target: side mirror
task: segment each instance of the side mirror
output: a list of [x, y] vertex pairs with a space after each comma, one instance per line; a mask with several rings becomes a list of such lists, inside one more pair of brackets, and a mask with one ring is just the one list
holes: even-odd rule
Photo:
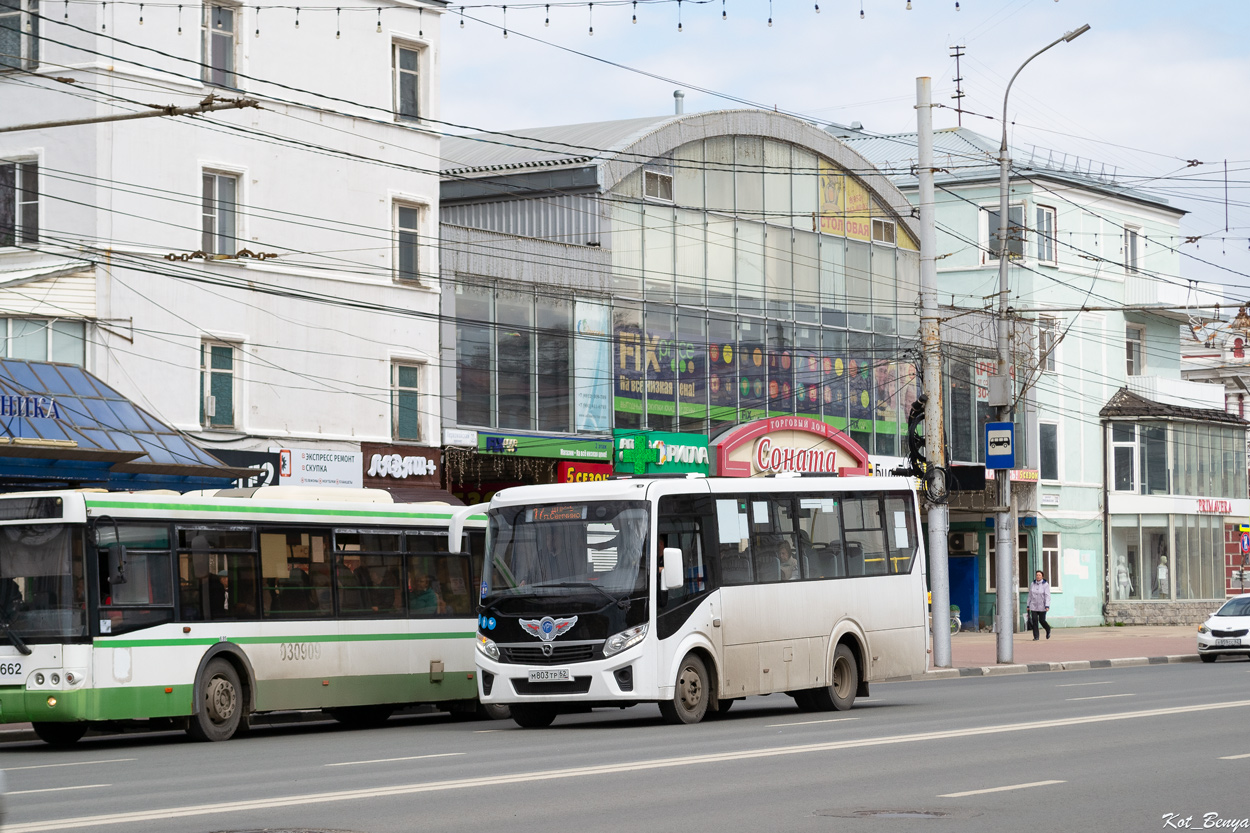
[[126, 549], [124, 545], [118, 542], [107, 545], [109, 582], [110, 586], [118, 586], [126, 583]]
[[663, 563], [663, 588], [667, 590], [675, 590], [682, 587], [684, 583], [683, 566], [683, 554], [681, 548], [667, 547], [662, 551]]

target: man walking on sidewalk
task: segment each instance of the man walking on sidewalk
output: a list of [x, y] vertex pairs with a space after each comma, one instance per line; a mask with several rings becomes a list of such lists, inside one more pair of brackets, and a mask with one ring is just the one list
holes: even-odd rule
[[1051, 601], [1050, 594], [1050, 585], [1046, 580], [1043, 572], [1039, 570], [1035, 574], [1035, 580], [1030, 584], [1026, 608], [1027, 606], [1029, 621], [1029, 626], [1032, 631], [1034, 641], [1039, 641], [1039, 624], [1045, 628], [1047, 640], [1051, 635], [1051, 627], [1046, 620], [1046, 614], [1049, 609]]

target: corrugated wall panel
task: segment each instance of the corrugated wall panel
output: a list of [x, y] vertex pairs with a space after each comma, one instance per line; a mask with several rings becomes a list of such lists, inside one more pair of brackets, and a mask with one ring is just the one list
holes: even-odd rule
[[578, 195], [555, 195], [543, 198], [441, 206], [441, 221], [450, 224], [577, 245], [600, 242], [600, 228], [597, 200], [594, 196]]

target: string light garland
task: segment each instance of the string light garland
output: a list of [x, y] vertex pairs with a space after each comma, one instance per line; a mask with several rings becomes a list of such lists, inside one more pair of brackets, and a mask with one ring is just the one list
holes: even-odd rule
[[101, 31], [105, 31], [107, 28], [106, 18], [107, 12], [107, 0], [102, 0], [101, 5], [101, 20], [102, 22]]
[[[544, 26], [549, 28], [550, 24], [550, 6], [548, 3], [545, 7], [545, 15]], [[462, 26], [463, 24], [463, 12], [462, 14]], [[636, 17], [635, 20], [636, 23]]]
[[178, 24], [177, 33], [180, 37], [182, 34], [182, 26], [181, 22], [182, 10], [183, 9], [182, 5], [178, 5]]
[[682, 16], [682, 8], [681, 1], [683, 0], [678, 0], [677, 8], [678, 12], [678, 25], [677, 29], [680, 34], [683, 31]]
[[594, 32], [593, 21], [593, 9], [594, 5], [593, 2], [588, 4], [589, 24], [589, 36], [593, 36]]
[[138, 22], [140, 26], [144, 25], [144, 13], [143, 15], [144, 4], [140, 2], [139, 7], [139, 18]]
[[261, 10], [257, 8], [256, 13], [256, 19], [255, 24], [256, 26], [254, 34], [255, 38], [259, 38], [261, 34], [259, 24], [259, 18]]
[[636, 15], [637, 7], [637, 0], [634, 0], [633, 4], [633, 8], [632, 23], [636, 25], [637, 23], [637, 13]]
[[504, 39], [508, 39], [507, 18], [507, 7], [505, 4], [502, 8], [503, 18], [502, 34]]
[[769, 0], [769, 9], [768, 26], [771, 27], [773, 26], [773, 5], [772, 0]]
[[382, 30], [381, 11], [381, 7], [380, 6], [377, 11], [377, 21], [376, 32], [381, 34]]

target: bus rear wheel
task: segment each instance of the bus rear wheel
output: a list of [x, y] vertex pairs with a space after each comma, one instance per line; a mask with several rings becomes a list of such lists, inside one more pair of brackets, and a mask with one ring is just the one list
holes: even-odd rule
[[37, 736], [46, 743], [56, 747], [70, 747], [83, 737], [88, 728], [86, 722], [33, 722], [32, 727]]
[[510, 705], [510, 718], [522, 728], [543, 728], [551, 725], [556, 717], [556, 710], [550, 707], [521, 704]]
[[232, 664], [225, 659], [212, 659], [205, 668], [199, 688], [203, 698], [196, 713], [192, 715], [187, 730], [189, 735], [196, 740], [215, 742], [230, 739], [239, 728], [246, 706], [243, 700], [243, 690], [238, 674]]
[[817, 709], [823, 711], [844, 711], [852, 708], [859, 685], [859, 676], [858, 665], [854, 654], [846, 644], [839, 644], [835, 650], [833, 658], [831, 678], [828, 686], [810, 691], [812, 702]]
[[672, 724], [692, 724], [700, 722], [706, 714], [709, 704], [708, 674], [704, 663], [695, 653], [689, 653], [683, 659], [677, 675], [674, 695], [671, 700], [659, 702], [660, 711], [666, 722]]

